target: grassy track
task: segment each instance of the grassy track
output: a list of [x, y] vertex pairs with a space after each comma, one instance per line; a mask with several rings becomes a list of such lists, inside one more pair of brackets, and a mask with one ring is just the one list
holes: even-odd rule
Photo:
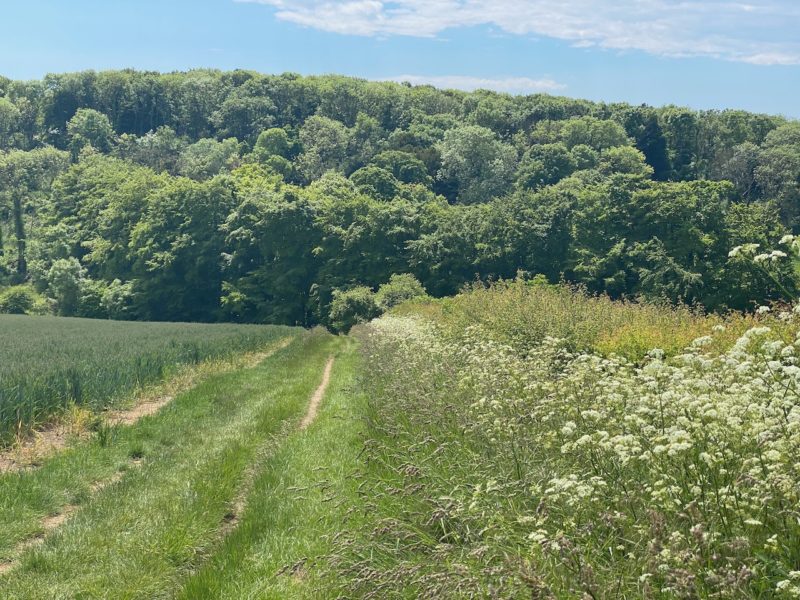
[[[344, 341], [323, 333], [305, 334], [255, 368], [212, 377], [180, 396], [160, 412], [128, 428], [119, 428], [110, 445], [88, 444], [55, 458], [36, 471], [0, 476], [0, 561], [18, 560], [17, 567], [0, 576], [1, 598], [168, 598], [182, 590], [188, 595], [217, 566], [231, 566], [212, 579], [221, 597], [246, 597], [230, 591], [240, 584], [243, 591], [253, 589], [254, 579], [301, 554], [310, 554], [320, 540], [309, 504], [290, 503], [289, 480], [309, 483], [315, 474], [310, 468], [326, 453], [326, 442], [340, 447], [352, 438], [343, 437], [345, 424], [335, 419], [335, 406], [341, 409], [352, 375], [353, 359]], [[339, 352], [342, 356], [333, 371], [332, 392], [337, 405], [323, 406], [320, 420], [303, 432], [296, 430], [329, 356]], [[65, 510], [73, 512], [68, 521], [45, 537], [44, 542], [20, 552], [21, 544], [42, 530], [44, 518]], [[246, 569], [228, 562], [233, 543], [243, 557], [269, 555], [271, 562]], [[230, 514], [249, 477], [255, 477], [244, 516]], [[298, 538], [287, 522], [296, 518], [304, 534]], [[334, 515], [327, 502], [319, 514]], [[313, 440], [313, 449], [303, 454], [304, 443]], [[288, 535], [297, 537], [288, 546]]]
[[268, 599], [337, 597], [336, 593], [325, 592], [332, 582], [319, 578], [318, 559], [330, 553], [334, 536], [341, 530], [344, 521], [359, 518], [350, 508], [358, 504], [357, 486], [360, 482], [352, 476], [358, 468], [358, 456], [363, 443], [362, 424], [358, 410], [362, 401], [354, 385], [359, 358], [354, 350], [355, 341], [343, 340], [333, 371], [330, 387], [317, 419], [307, 430], [294, 432], [266, 462], [256, 481], [241, 523], [203, 567], [185, 583], [179, 597], [185, 600], [218, 599]]

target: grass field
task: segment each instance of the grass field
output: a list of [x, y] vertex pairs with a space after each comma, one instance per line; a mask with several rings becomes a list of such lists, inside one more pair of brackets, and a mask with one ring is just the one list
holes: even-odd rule
[[96, 410], [105, 408], [124, 398], [130, 397], [137, 389], [170, 376], [180, 367], [262, 348], [291, 332], [291, 328], [270, 326], [167, 323], [145, 323], [42, 317], [0, 315], [0, 442], [46, 422], [59, 412], [74, 404]]

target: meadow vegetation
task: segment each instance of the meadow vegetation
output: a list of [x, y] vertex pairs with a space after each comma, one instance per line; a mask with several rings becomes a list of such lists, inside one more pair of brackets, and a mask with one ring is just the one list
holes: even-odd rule
[[[212, 375], [179, 395], [162, 410], [129, 426], [115, 426], [105, 444], [98, 439], [74, 446], [45, 462], [40, 468], [0, 474], [0, 597], [18, 599], [46, 599], [66, 597], [102, 598], [107, 597], [136, 598], [175, 597], [185, 582], [213, 556], [239, 527], [247, 527], [242, 519], [261, 494], [267, 499], [273, 488], [253, 486], [278, 450], [292, 436], [304, 435], [297, 428], [327, 360], [341, 351], [341, 341], [320, 330], [294, 336], [292, 342], [252, 367]], [[60, 514], [62, 518], [57, 528], [51, 524]], [[254, 518], [268, 518], [256, 511]]]
[[[398, 307], [393, 313], [399, 315], [420, 315], [436, 323], [445, 335], [459, 336], [467, 327], [478, 325], [488, 338], [512, 347], [522, 355], [539, 346], [548, 337], [561, 338], [572, 350], [593, 352], [603, 355], [619, 354], [635, 362], [643, 359], [652, 348], [660, 348], [669, 357], [681, 352], [695, 339], [716, 332], [713, 348], [722, 349], [735, 341], [737, 335], [768, 317], [733, 311], [725, 313], [707, 313], [700, 308], [660, 301], [613, 300], [605, 295], [590, 294], [583, 288], [561, 284], [553, 285], [538, 277], [532, 279], [521, 277], [514, 280], [501, 280], [488, 285], [478, 282], [466, 287], [463, 293], [443, 299], [419, 298]], [[777, 320], [773, 326], [790, 336], [792, 328], [789, 323]], [[725, 333], [719, 334], [722, 326]]]
[[336, 553], [339, 573], [346, 573], [344, 590], [358, 597], [588, 597], [597, 598], [796, 597], [800, 592], [800, 472], [796, 461], [800, 447], [800, 366], [800, 321], [791, 311], [756, 316], [706, 316], [687, 309], [613, 302], [560, 288], [520, 281], [476, 288], [446, 301], [411, 303], [357, 331], [363, 347], [363, 386], [369, 402], [361, 495], [369, 522], [347, 530]]
[[[0, 471], [0, 596], [12, 598], [108, 597], [139, 598], [800, 598], [800, 309], [800, 238], [800, 122], [768, 115], [588, 102], [544, 95], [519, 96], [324, 77], [199, 70], [184, 73], [82, 72], [19, 83], [0, 77], [0, 440], [0, 447], [69, 413], [90, 421], [92, 432], [40, 460]], [[135, 420], [117, 421], [102, 412], [193, 365], [238, 356], [243, 368], [209, 370]], [[331, 387], [319, 408], [307, 400], [329, 374]]]

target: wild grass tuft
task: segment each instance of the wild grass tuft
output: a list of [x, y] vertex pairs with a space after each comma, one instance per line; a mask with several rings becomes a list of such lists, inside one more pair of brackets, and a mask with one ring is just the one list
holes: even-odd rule
[[395, 309], [395, 314], [423, 316], [439, 324], [444, 333], [457, 335], [468, 327], [479, 324], [487, 337], [511, 346], [523, 354], [535, 348], [548, 336], [563, 339], [573, 350], [594, 352], [604, 355], [616, 354], [631, 360], [641, 360], [652, 348], [661, 348], [668, 357], [679, 353], [696, 338], [711, 334], [717, 326], [723, 325], [728, 332], [716, 341], [722, 344], [733, 343], [738, 336], [757, 323], [772, 318], [732, 313], [727, 315], [707, 314], [698, 308], [657, 302], [615, 301], [605, 296], [589, 295], [579, 288], [541, 283], [535, 280], [498, 281], [488, 286], [478, 283], [474, 284], [455, 297], [438, 300], [427, 299], [409, 302]]

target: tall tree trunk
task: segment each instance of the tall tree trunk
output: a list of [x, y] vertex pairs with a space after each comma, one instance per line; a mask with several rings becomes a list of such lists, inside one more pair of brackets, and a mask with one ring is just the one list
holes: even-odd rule
[[25, 256], [26, 252], [26, 239], [23, 219], [22, 196], [20, 193], [14, 195], [13, 202], [13, 216], [15, 231], [15, 235], [17, 243], [17, 272], [20, 277], [24, 279], [27, 275], [27, 265]]

